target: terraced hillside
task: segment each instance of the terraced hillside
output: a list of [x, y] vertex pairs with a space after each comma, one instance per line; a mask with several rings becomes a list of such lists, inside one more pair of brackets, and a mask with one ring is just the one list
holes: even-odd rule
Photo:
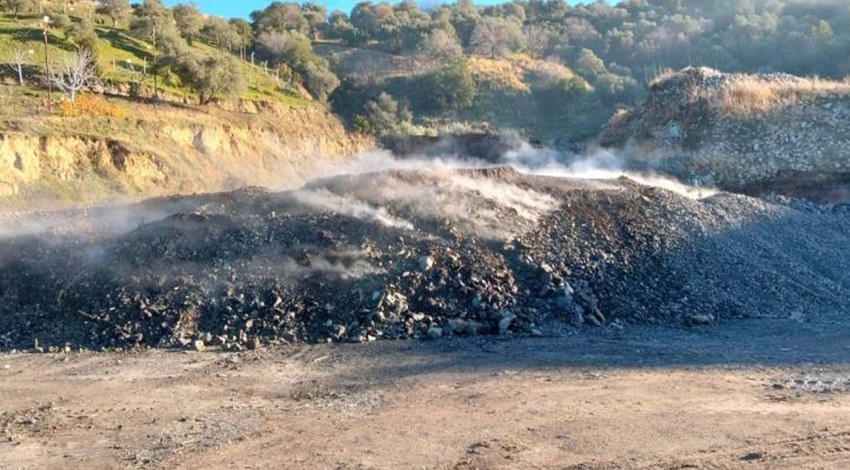
[[[217, 100], [209, 106], [198, 106], [196, 93], [164, 68], [153, 77], [153, 45], [130, 35], [126, 29], [101, 25], [95, 26], [98, 79], [73, 107], [58, 90], [53, 89], [53, 103], [48, 103], [42, 57], [45, 52], [38, 15], [0, 15], [0, 57], [3, 61], [11, 50], [24, 51], [23, 86], [13, 68], [2, 66], [0, 93], [0, 194], [0, 203], [8, 207], [39, 207], [60, 204], [86, 204], [134, 200], [143, 197], [225, 190], [253, 183], [278, 188], [301, 184], [308, 173], [324, 159], [335, 160], [372, 148], [372, 140], [347, 132], [340, 120], [322, 103], [314, 100], [298, 86], [291, 86], [264, 68], [247, 60], [236, 60], [247, 85], [242, 95]], [[56, 25], [49, 30], [47, 56], [54, 62], [73, 53], [75, 46], [70, 38]], [[215, 53], [211, 46], [196, 40], [190, 49], [201, 56]], [[67, 20], [74, 24], [83, 21], [83, 16], [71, 16]], [[81, 6], [73, 14], [86, 15]]]

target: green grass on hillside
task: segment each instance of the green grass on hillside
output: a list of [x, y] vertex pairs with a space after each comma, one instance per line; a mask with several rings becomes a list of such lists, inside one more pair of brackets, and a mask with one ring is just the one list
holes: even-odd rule
[[[99, 25], [95, 28], [99, 39], [97, 54], [102, 79], [111, 84], [120, 86], [138, 82], [148, 89], [153, 89], [153, 77], [149, 69], [153, 61], [153, 49], [150, 44], [133, 37], [124, 29]], [[22, 43], [27, 50], [32, 51], [31, 66], [42, 71], [45, 58], [42, 29], [39, 15], [22, 15], [17, 19], [10, 15], [0, 15], [0, 63], [8, 48], [15, 42]], [[289, 88], [264, 72], [261, 67], [242, 60], [241, 64], [248, 88], [239, 98], [256, 101], [276, 101], [291, 106], [303, 106], [311, 102], [293, 88]], [[58, 28], [50, 28], [48, 38], [48, 55], [52, 61], [64, 54], [71, 53], [75, 48]], [[179, 83], [175, 76], [161, 72], [158, 76], [159, 88], [163, 94], [189, 99], [195, 98], [193, 92]], [[193, 46], [199, 53], [208, 55], [217, 51], [212, 47], [197, 40]], [[1, 72], [7, 75], [8, 69]]]

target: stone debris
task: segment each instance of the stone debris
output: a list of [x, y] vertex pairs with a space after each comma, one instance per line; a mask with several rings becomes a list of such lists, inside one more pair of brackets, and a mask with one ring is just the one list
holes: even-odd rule
[[[654, 85], [644, 103], [635, 109], [617, 116], [605, 127], [599, 139], [602, 146], [623, 149], [617, 153], [628, 158], [627, 165], [637, 170], [650, 169], [696, 184], [756, 195], [776, 193], [826, 202], [850, 202], [850, 140], [843, 138], [850, 113], [850, 87], [845, 83], [798, 77], [782, 73], [728, 74], [704, 67], [689, 67]], [[767, 98], [749, 97], [747, 90], [760, 89]]]
[[[396, 171], [319, 180], [303, 190], [275, 194], [254, 188], [203, 197], [196, 210], [177, 213], [123, 233], [99, 236], [31, 235], [5, 239], [0, 247], [0, 350], [28, 349], [172, 347], [240, 351], [270, 343], [369, 342], [384, 339], [436, 339], [454, 336], [542, 334], [551, 322], [566, 328], [623, 328], [635, 322], [698, 326], [734, 318], [782, 316], [794, 311], [805, 317], [850, 307], [850, 271], [850, 212], [842, 207], [801, 204], [789, 199], [758, 199], [722, 193], [700, 201], [624, 179], [603, 182], [525, 175], [507, 168], [441, 171]], [[318, 206], [303, 193], [320, 196], [335, 204]]]

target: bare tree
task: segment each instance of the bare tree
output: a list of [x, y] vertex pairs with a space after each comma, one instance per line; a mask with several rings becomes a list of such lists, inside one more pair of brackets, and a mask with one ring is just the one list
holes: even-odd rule
[[423, 39], [418, 47], [417, 56], [427, 67], [432, 69], [444, 64], [450, 63], [463, 55], [463, 50], [459, 40], [454, 32], [444, 29], [436, 29]]
[[525, 44], [525, 50], [532, 58], [540, 58], [547, 49], [550, 39], [550, 33], [540, 25], [533, 24], [524, 28]]
[[520, 48], [522, 40], [522, 35], [519, 27], [516, 23], [502, 18], [490, 17], [485, 17], [476, 25], [471, 38], [471, 45], [474, 52], [493, 58], [501, 57], [512, 51]]
[[70, 101], [74, 102], [79, 91], [89, 86], [94, 85], [97, 81], [97, 76], [95, 64], [95, 58], [91, 50], [83, 48], [79, 48], [75, 53], [65, 57], [58, 63], [51, 67], [51, 73], [49, 79], [51, 83], [68, 95]]
[[18, 81], [21, 86], [25, 85], [24, 76], [24, 70], [26, 66], [30, 64], [30, 59], [34, 53], [32, 50], [25, 48], [23, 44], [19, 43], [14, 43], [6, 52], [4, 59], [5, 65], [14, 71], [18, 77]]

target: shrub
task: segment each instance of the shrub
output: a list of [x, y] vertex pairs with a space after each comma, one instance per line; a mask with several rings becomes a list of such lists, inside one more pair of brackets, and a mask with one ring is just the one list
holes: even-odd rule
[[431, 108], [436, 111], [467, 109], [472, 103], [477, 93], [477, 86], [467, 64], [464, 60], [459, 60], [445, 66], [434, 72], [426, 75], [422, 78], [420, 99], [424, 108]]
[[182, 81], [197, 93], [200, 105], [205, 105], [218, 98], [222, 97], [237, 96], [244, 92], [247, 87], [238, 59], [230, 56], [217, 54], [204, 58], [190, 56], [181, 57], [178, 71]]
[[364, 107], [365, 114], [359, 114], [354, 117], [354, 126], [360, 132], [373, 134], [379, 136], [390, 134], [406, 125], [410, 125], [412, 120], [412, 115], [405, 105], [399, 103], [389, 94], [382, 92], [377, 98], [366, 103]]
[[258, 37], [257, 46], [260, 57], [266, 58], [276, 65], [285, 64], [294, 72], [301, 76], [302, 83], [312, 96], [321, 101], [326, 101], [330, 95], [340, 84], [340, 80], [330, 69], [326, 60], [314, 53], [309, 39], [302, 34], [295, 32], [274, 32], [272, 33], [263, 33]]
[[122, 119], [128, 117], [128, 113], [124, 109], [120, 108], [97, 96], [88, 94], [79, 94], [75, 101], [65, 101], [60, 106], [60, 116], [67, 117], [101, 116], [117, 118]]

